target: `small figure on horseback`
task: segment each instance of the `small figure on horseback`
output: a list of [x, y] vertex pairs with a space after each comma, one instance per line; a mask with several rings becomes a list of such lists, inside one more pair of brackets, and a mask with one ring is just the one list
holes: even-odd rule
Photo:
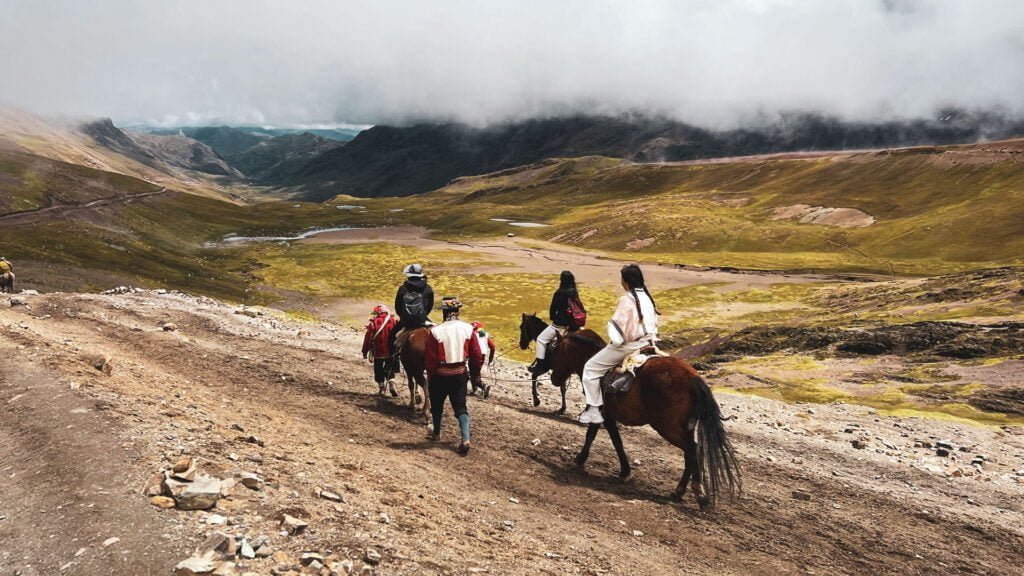
[[582, 378], [583, 365], [592, 353], [591, 349], [596, 342], [599, 347], [605, 344], [596, 332], [584, 328], [586, 321], [586, 311], [579, 296], [573, 274], [569, 271], [562, 271], [560, 279], [560, 286], [553, 296], [549, 311], [554, 324], [550, 326], [534, 314], [523, 314], [520, 326], [520, 349], [527, 350], [531, 341], [537, 341], [536, 361], [531, 366], [533, 406], [539, 406], [538, 377], [550, 369], [552, 384], [561, 388], [561, 405], [557, 413], [562, 415], [566, 410], [566, 394], [568, 381], [573, 373]]
[[574, 276], [571, 271], [562, 271], [560, 277], [560, 286], [554, 293], [549, 308], [549, 316], [552, 322], [536, 338], [535, 360], [529, 369], [534, 379], [546, 373], [550, 368], [550, 361], [548, 357], [548, 351], [555, 339], [583, 328], [586, 322], [586, 310], [579, 296]]
[[433, 441], [439, 440], [445, 399], [450, 401], [460, 429], [460, 440], [457, 450], [460, 455], [466, 455], [470, 449], [470, 420], [466, 404], [467, 394], [467, 382], [472, 381], [477, 388], [484, 359], [476, 332], [471, 325], [458, 319], [462, 304], [457, 297], [445, 297], [442, 301], [443, 323], [428, 330], [426, 348], [426, 367], [429, 382], [428, 391], [430, 397], [432, 424], [427, 426], [428, 438]]
[[417, 388], [423, 388], [423, 415], [429, 411], [430, 401], [427, 391], [428, 384], [425, 374], [425, 356], [427, 336], [427, 326], [432, 324], [428, 317], [434, 306], [434, 292], [428, 283], [421, 264], [409, 264], [403, 270], [405, 280], [396, 293], [394, 312], [400, 317], [392, 333], [390, 349], [392, 353], [392, 371], [397, 371], [395, 363], [399, 361], [405, 372], [410, 393], [410, 408], [414, 410], [420, 396]]
[[392, 335], [398, 320], [393, 316], [385, 305], [381, 304], [375, 306], [366, 328], [361, 354], [373, 364], [374, 372], [374, 380], [378, 387], [379, 394], [383, 396], [387, 387], [393, 397], [397, 397], [398, 393], [393, 379], [396, 371], [392, 358]]
[[13, 271], [13, 265], [4, 257], [0, 256], [0, 293], [14, 293], [15, 287], [15, 275]]

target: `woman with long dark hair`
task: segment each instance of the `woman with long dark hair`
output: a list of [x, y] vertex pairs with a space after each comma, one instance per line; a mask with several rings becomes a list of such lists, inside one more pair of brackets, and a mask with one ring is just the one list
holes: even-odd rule
[[627, 292], [619, 300], [615, 311], [608, 325], [609, 344], [590, 359], [585, 365], [582, 378], [587, 406], [579, 418], [580, 423], [591, 424], [599, 424], [604, 421], [600, 410], [604, 403], [600, 381], [607, 372], [620, 364], [627, 356], [655, 342], [657, 338], [659, 313], [653, 298], [647, 288], [639, 265], [632, 264], [624, 267], [620, 271], [622, 288]]
[[582, 328], [573, 312], [585, 314], [585, 309], [579, 296], [574, 275], [571, 271], [562, 271], [560, 277], [560, 286], [553, 294], [549, 309], [549, 313], [552, 323], [536, 339], [536, 358], [530, 369], [531, 374], [536, 378], [549, 370], [550, 364], [547, 354], [547, 350], [559, 332], [563, 334]]

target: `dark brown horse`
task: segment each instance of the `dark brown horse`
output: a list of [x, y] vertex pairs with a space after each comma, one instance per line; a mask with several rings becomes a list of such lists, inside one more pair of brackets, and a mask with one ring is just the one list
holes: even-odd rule
[[[740, 468], [723, 425], [720, 409], [708, 385], [687, 362], [673, 357], [658, 357], [647, 361], [638, 371], [632, 386], [628, 392], [617, 394], [605, 393], [604, 423], [619, 458], [621, 479], [629, 478], [631, 467], [618, 430], [618, 423], [633, 426], [649, 425], [671, 444], [684, 451], [684, 472], [671, 497], [680, 502], [691, 484], [698, 503], [703, 510], [713, 506], [718, 495], [724, 491], [731, 496], [740, 489]], [[605, 345], [601, 338], [578, 337], [574, 335], [567, 338], [572, 345], [561, 350], [561, 361], [573, 373], [581, 374], [587, 361]], [[593, 442], [602, 425], [588, 426], [584, 446], [574, 459], [581, 468], [585, 465]], [[524, 314], [523, 323], [535, 324]]]
[[12, 272], [7, 272], [0, 275], [0, 293], [14, 293], [15, 287], [15, 274]]
[[[551, 380], [553, 385], [560, 387], [561, 393], [561, 406], [556, 413], [564, 414], [566, 410], [566, 392], [568, 380], [573, 373], [582, 378], [582, 370], [583, 364], [573, 360], [588, 353], [593, 347], [584, 340], [592, 341], [602, 348], [605, 344], [602, 338], [595, 332], [587, 329], [574, 332], [570, 337], [560, 337], [553, 342], [547, 356], [550, 360], [551, 368]], [[548, 325], [534, 314], [523, 314], [520, 326], [520, 349], [526, 350], [530, 345]], [[537, 377], [532, 377], [532, 384], [533, 406], [540, 406], [540, 400], [537, 389]]]
[[418, 388], [422, 388], [423, 407], [422, 412], [429, 419], [430, 400], [425, 369], [426, 347], [428, 332], [428, 328], [417, 328], [410, 331], [402, 345], [399, 353], [401, 364], [405, 372], [410, 393], [410, 407], [415, 413], [419, 395]]

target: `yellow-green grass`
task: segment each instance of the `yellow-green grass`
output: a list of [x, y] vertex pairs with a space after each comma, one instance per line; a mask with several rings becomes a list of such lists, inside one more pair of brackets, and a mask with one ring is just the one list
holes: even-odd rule
[[923, 402], [896, 386], [871, 394], [853, 394], [828, 385], [829, 380], [822, 378], [788, 379], [773, 379], [771, 385], [766, 386], [726, 389], [736, 393], [750, 395], [793, 403], [802, 402], [822, 404], [831, 403], [853, 404], [874, 408], [883, 414], [902, 417], [921, 417], [942, 419], [965, 423], [989, 425], [1024, 425], [1024, 417], [979, 410], [965, 403], [953, 402], [930, 404]]

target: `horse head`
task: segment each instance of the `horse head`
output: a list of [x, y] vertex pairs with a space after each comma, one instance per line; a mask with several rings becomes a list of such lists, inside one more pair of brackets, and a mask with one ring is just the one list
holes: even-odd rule
[[548, 325], [537, 317], [536, 313], [530, 314], [523, 313], [521, 317], [520, 332], [520, 340], [519, 344], [521, 349], [526, 350], [529, 346]]

